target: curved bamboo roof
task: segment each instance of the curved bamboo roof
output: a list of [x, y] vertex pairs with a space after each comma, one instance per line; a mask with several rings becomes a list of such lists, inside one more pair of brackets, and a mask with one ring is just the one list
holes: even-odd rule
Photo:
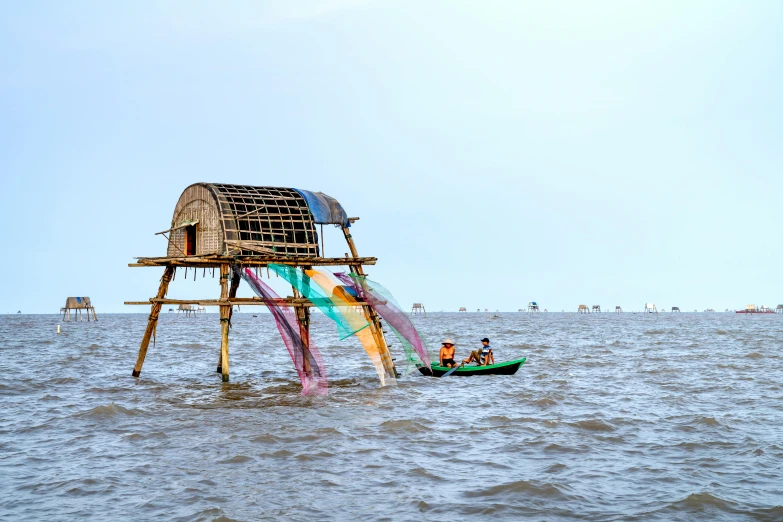
[[215, 183], [197, 183], [185, 188], [176, 205], [172, 219], [167, 256], [172, 257], [215, 254], [226, 255], [269, 255], [319, 257], [318, 235], [315, 224], [331, 224], [348, 227], [350, 223], [342, 206], [334, 199], [322, 193], [283, 187], [264, 187]]

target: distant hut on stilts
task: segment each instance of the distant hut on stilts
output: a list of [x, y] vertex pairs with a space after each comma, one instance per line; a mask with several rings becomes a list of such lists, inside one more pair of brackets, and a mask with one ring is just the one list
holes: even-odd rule
[[418, 313], [426, 313], [426, 309], [422, 303], [414, 303], [412, 307], [411, 313], [415, 314]]
[[623, 312], [622, 307], [618, 305], [618, 306], [615, 307], [615, 313], [621, 313]]
[[198, 305], [180, 303], [177, 312], [178, 317], [182, 311], [185, 317], [195, 317], [198, 309]]
[[592, 312], [595, 313], [599, 313], [601, 312], [601, 308], [600, 305], [593, 305], [592, 308]]
[[578, 313], [582, 313], [586, 314], [590, 313], [590, 309], [584, 304], [580, 304], [577, 311]]
[[[318, 266], [347, 266], [352, 274], [361, 282], [365, 265], [375, 265], [376, 257], [359, 257], [349, 226], [359, 218], [348, 218], [342, 206], [334, 199], [322, 193], [289, 188], [265, 187], [211, 183], [197, 183], [185, 189], [175, 207], [170, 228], [160, 233], [169, 240], [166, 257], [143, 257], [128, 266], [164, 268], [157, 295], [147, 301], [131, 301], [124, 304], [151, 305], [151, 310], [132, 375], [139, 378], [162, 305], [181, 305], [218, 306], [220, 310], [221, 339], [217, 369], [225, 383], [229, 380], [229, 330], [234, 305], [266, 305], [265, 298], [236, 298], [241, 278], [240, 271], [233, 268], [259, 268], [271, 266], [298, 267], [306, 271]], [[218, 299], [179, 300], [166, 298], [166, 294], [178, 268], [184, 270], [186, 278], [190, 269], [195, 280], [198, 271], [218, 272], [221, 291]], [[369, 323], [369, 330], [378, 353], [386, 379], [381, 384], [394, 384], [396, 373], [378, 315], [368, 303], [357, 299]], [[315, 305], [293, 286], [292, 296], [278, 299], [271, 303], [293, 307], [305, 352], [305, 361], [309, 361], [310, 308]], [[320, 246], [316, 225], [334, 225], [342, 230], [350, 254], [335, 258], [323, 257], [323, 233]], [[311, 371], [306, 362], [304, 372]]]
[[62, 321], [71, 321], [71, 311], [74, 310], [74, 319], [80, 321], [84, 320], [82, 314], [84, 310], [86, 310], [88, 323], [90, 320], [90, 313], [92, 313], [92, 319], [97, 321], [97, 316], [95, 312], [95, 308], [92, 305], [89, 297], [67, 297], [65, 306], [59, 310], [63, 315]]

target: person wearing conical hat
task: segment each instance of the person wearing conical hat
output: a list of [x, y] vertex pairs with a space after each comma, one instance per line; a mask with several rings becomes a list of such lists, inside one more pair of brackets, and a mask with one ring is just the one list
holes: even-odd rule
[[456, 367], [457, 364], [454, 358], [455, 354], [455, 346], [453, 341], [449, 338], [443, 342], [440, 351], [439, 358], [440, 366], [447, 367], [451, 368]]

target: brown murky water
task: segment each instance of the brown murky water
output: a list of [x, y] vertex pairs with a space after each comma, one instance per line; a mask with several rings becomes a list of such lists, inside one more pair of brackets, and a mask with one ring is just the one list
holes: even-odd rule
[[374, 370], [358, 344], [339, 341], [324, 316], [315, 315], [314, 336], [330, 372], [330, 395], [325, 398], [302, 398], [294, 369], [268, 314], [236, 313], [231, 338], [231, 383], [222, 384], [216, 372], [220, 325], [216, 313], [188, 320], [164, 313], [140, 380], [130, 376], [147, 315], [102, 315], [98, 323], [64, 323], [62, 336], [55, 335], [58, 316], [0, 316], [0, 361], [0, 517], [11, 519], [146, 519], [185, 520], [329, 519], [460, 520], [479, 515], [512, 520], [783, 520], [783, 316], [741, 317], [734, 314], [633, 315], [503, 314], [496, 320], [481, 314], [431, 314], [414, 319], [433, 345], [445, 335], [456, 339], [460, 356], [487, 334], [500, 361], [526, 356], [529, 360], [515, 376], [433, 379], [411, 373], [396, 386], [378, 389]]

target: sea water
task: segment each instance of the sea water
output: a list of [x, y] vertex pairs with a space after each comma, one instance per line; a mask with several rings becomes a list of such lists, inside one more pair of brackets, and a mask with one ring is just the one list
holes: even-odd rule
[[[17, 520], [118, 519], [208, 520], [319, 519], [459, 520], [482, 516], [508, 520], [783, 520], [783, 316], [740, 316], [732, 313], [632, 314], [503, 313], [496, 320], [477, 313], [417, 315], [414, 320], [435, 351], [446, 336], [457, 341], [457, 357], [465, 357], [489, 336], [497, 362], [528, 357], [517, 375], [435, 379], [411, 372], [394, 386], [379, 388], [374, 368], [356, 340], [339, 341], [333, 325], [322, 315], [314, 313], [313, 338], [323, 353], [330, 379], [329, 397], [303, 397], [295, 371], [269, 314], [235, 313], [230, 337], [231, 381], [223, 384], [217, 372], [220, 325], [217, 313], [188, 318], [163, 313], [140, 378], [130, 377], [148, 315], [100, 315], [98, 322], [60, 323], [59, 316], [0, 315], [0, 518]], [[403, 360], [399, 345], [392, 344], [396, 358]]]

